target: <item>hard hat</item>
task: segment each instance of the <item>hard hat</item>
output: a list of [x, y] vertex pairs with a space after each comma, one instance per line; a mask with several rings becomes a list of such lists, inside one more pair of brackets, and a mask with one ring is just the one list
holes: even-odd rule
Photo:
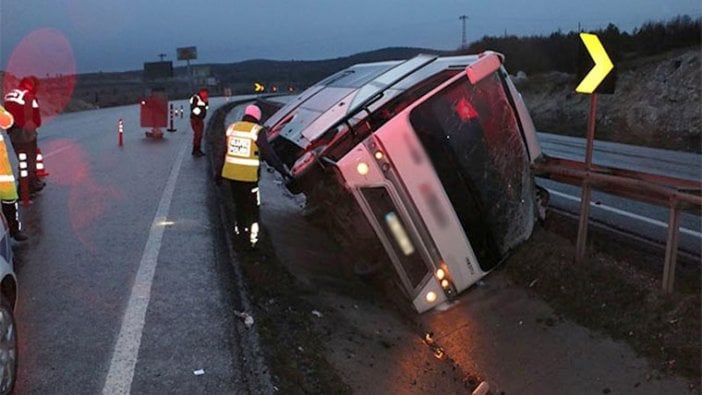
[[252, 117], [259, 121], [261, 120], [261, 111], [259, 107], [253, 104], [252, 104], [246, 107], [244, 114]]
[[38, 79], [34, 76], [28, 76], [21, 79], [19, 85], [20, 88], [30, 90], [35, 92], [38, 87], [39, 83]]

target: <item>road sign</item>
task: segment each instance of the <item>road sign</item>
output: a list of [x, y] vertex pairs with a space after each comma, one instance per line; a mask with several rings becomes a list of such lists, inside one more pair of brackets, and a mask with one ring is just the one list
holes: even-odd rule
[[173, 77], [173, 70], [172, 61], [161, 61], [157, 62], [145, 62], [143, 68], [143, 73], [144, 79], [149, 80], [155, 80], [160, 79], [169, 78]]
[[190, 46], [192, 47], [185, 47], [177, 48], [177, 59], [180, 60], [192, 60], [197, 59], [197, 50], [195, 46]]
[[255, 92], [263, 92], [265, 89], [265, 87], [261, 84], [257, 82], [254, 83], [254, 88]]
[[595, 64], [576, 88], [576, 92], [589, 94], [594, 93], [598, 87], [605, 78], [612, 70], [614, 66], [598, 37], [596, 35], [587, 33], [580, 33], [580, 36], [590, 56]]

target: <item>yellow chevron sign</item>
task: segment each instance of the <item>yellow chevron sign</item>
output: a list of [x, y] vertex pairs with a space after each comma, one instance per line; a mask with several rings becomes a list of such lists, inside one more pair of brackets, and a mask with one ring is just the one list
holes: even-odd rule
[[261, 84], [257, 82], [254, 83], [254, 88], [255, 92], [261, 92], [265, 90], [265, 87]]
[[583, 93], [593, 93], [614, 67], [614, 66], [598, 37], [596, 35], [587, 33], [580, 33], [580, 37], [593, 60], [595, 65], [588, 73], [576, 88], [576, 92]]

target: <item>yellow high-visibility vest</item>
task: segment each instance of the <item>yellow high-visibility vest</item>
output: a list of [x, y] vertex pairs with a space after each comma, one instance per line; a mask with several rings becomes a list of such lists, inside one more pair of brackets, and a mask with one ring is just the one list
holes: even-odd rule
[[226, 132], [226, 150], [225, 161], [222, 170], [222, 177], [230, 180], [254, 182], [258, 181], [260, 160], [258, 147], [256, 143], [261, 126], [251, 122], [241, 121], [233, 123], [229, 126]]
[[4, 137], [0, 132], [0, 200], [5, 200], [9, 201], [18, 199], [17, 187], [12, 167], [9, 160]]

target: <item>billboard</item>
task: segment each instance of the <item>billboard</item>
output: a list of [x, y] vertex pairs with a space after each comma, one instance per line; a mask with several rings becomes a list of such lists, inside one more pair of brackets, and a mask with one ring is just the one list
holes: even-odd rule
[[148, 80], [152, 80], [164, 78], [169, 78], [173, 77], [173, 72], [172, 61], [161, 61], [157, 62], [144, 62], [144, 79]]
[[197, 50], [195, 46], [190, 46], [192, 47], [185, 47], [177, 48], [177, 59], [180, 60], [190, 60], [197, 59]]

